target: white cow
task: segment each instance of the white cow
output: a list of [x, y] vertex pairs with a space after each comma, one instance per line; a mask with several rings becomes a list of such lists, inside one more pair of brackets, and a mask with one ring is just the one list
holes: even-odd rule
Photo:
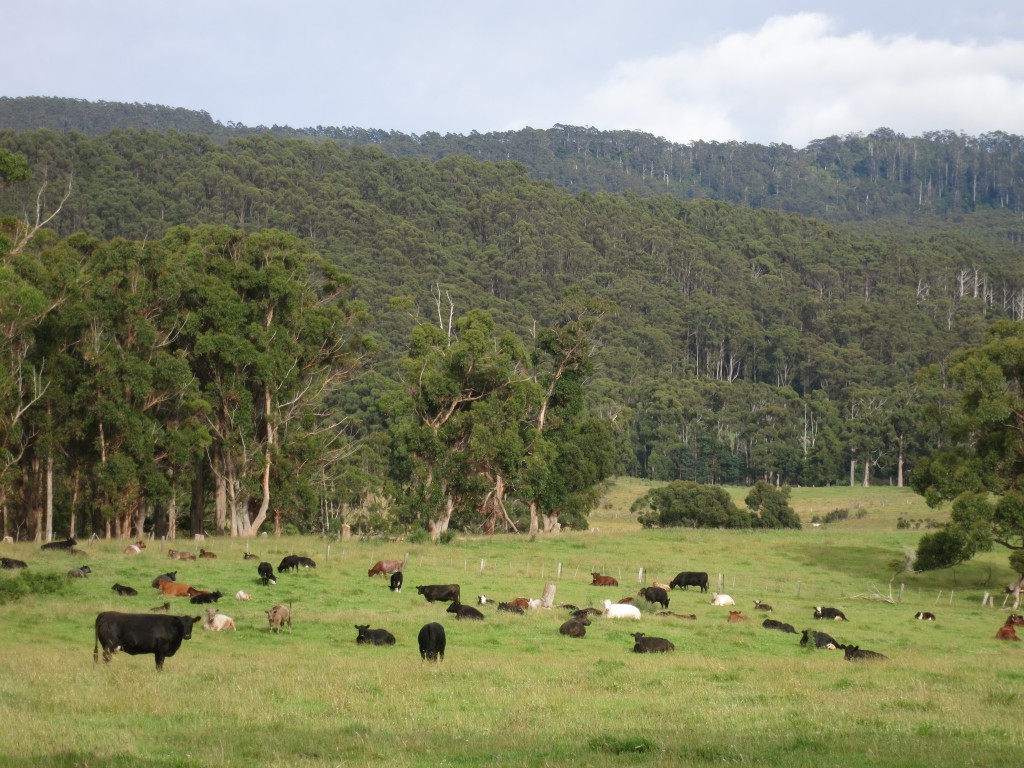
[[226, 615], [221, 613], [216, 609], [207, 609], [207, 613], [203, 628], [207, 630], [218, 631], [230, 629], [235, 631], [236, 627], [232, 618]]
[[235, 596], [236, 600], [243, 601], [247, 601], [251, 599], [249, 593], [243, 590], [239, 590]]
[[609, 618], [641, 619], [641, 610], [634, 605], [618, 603], [614, 603], [606, 599], [604, 602], [604, 615]]
[[711, 604], [715, 606], [735, 606], [736, 604], [733, 598], [726, 594], [721, 594], [713, 592], [712, 595]]

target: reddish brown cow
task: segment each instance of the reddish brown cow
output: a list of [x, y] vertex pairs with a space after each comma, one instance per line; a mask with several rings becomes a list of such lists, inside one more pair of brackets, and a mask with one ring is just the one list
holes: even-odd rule
[[618, 586], [618, 582], [614, 577], [610, 576], [602, 575], [596, 572], [592, 572], [592, 585], [599, 586]]
[[744, 616], [740, 611], [729, 611], [729, 615], [728, 622], [734, 623], [748, 620], [748, 617]]
[[404, 560], [378, 560], [368, 572], [368, 576], [380, 575], [385, 576], [402, 570], [404, 564]]
[[159, 579], [158, 586], [162, 593], [169, 596], [190, 597], [199, 593], [199, 591], [189, 585], [170, 581], [166, 579]]
[[524, 611], [530, 609], [530, 599], [522, 597], [518, 597], [503, 604], [512, 608], [519, 609]]
[[1024, 626], [1024, 618], [1016, 614], [1010, 614], [1002, 627], [996, 632], [996, 639], [1015, 641], [1020, 641], [1014, 628], [1015, 625]]

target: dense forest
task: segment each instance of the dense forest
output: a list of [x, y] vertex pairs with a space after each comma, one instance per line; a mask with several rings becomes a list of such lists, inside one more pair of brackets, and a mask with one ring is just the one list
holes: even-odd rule
[[813, 142], [808, 148], [700, 143], [684, 147], [639, 134], [566, 127], [501, 134], [415, 137], [352, 129], [248, 129], [184, 110], [45, 99], [0, 99], [0, 217], [0, 320], [4, 321], [0, 483], [5, 529], [41, 536], [46, 483], [57, 477], [55, 525], [129, 536], [131, 529], [246, 532], [265, 519], [304, 530], [334, 530], [342, 521], [365, 530], [446, 528], [545, 530], [584, 525], [596, 482], [614, 472], [664, 480], [754, 484], [904, 483], [908, 467], [943, 443], [949, 355], [980, 340], [994, 320], [1024, 318], [1020, 138], [1001, 134], [975, 138], [945, 133], [910, 139], [887, 132]]

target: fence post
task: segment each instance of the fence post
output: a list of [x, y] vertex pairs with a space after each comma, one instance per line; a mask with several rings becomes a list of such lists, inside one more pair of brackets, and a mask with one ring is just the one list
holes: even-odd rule
[[642, 584], [643, 583], [644, 575], [644, 568], [640, 567], [638, 571], [638, 583]]
[[562, 564], [560, 561], [557, 566], [557, 576], [560, 580], [562, 573]]
[[897, 604], [902, 604], [902, 600], [905, 584], [901, 583], [898, 597], [897, 602]]
[[485, 570], [486, 564], [486, 560], [483, 558], [481, 558], [480, 565], [480, 573], [483, 574]]

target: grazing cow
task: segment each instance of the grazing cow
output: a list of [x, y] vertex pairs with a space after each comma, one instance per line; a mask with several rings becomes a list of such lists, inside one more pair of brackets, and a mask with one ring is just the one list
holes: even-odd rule
[[203, 629], [213, 631], [232, 630], [236, 630], [235, 624], [232, 618], [224, 614], [220, 613], [218, 609], [212, 608], [208, 608], [206, 612], [206, 619], [203, 625]]
[[382, 575], [383, 576], [401, 571], [404, 565], [404, 560], [388, 559], [390, 560], [379, 560], [368, 570], [368, 576]]
[[714, 592], [712, 592], [711, 604], [715, 606], [735, 606], [736, 604], [734, 599], [730, 596], [726, 594], [721, 594]]
[[759, 600], [754, 600], [754, 609], [767, 612], [772, 612], [773, 610], [772, 606], [763, 602]]
[[11, 558], [4, 557], [0, 559], [0, 568], [11, 570], [27, 568], [27, 564], [23, 561]]
[[203, 604], [216, 603], [224, 595], [219, 591], [214, 591], [210, 593], [197, 594], [190, 597], [190, 603], [195, 604]]
[[660, 604], [664, 609], [668, 609], [670, 600], [668, 596], [668, 592], [664, 589], [660, 587], [646, 587], [641, 589], [638, 594], [652, 604]]
[[873, 651], [860, 649], [858, 646], [850, 645], [844, 646], [844, 658], [848, 661], [875, 660], [887, 660], [886, 656], [880, 653]]
[[215, 559], [217, 556], [216, 554], [210, 551], [200, 548], [199, 558]]
[[456, 619], [469, 619], [480, 620], [484, 619], [484, 615], [479, 610], [472, 606], [460, 604], [456, 599], [447, 607], [446, 612], [455, 614]]
[[795, 634], [796, 632], [795, 628], [790, 624], [781, 622], [773, 619], [765, 619], [762, 623], [762, 627], [769, 629], [775, 629], [787, 633], [791, 633]]
[[497, 609], [498, 611], [509, 612], [521, 615], [526, 614], [526, 609], [513, 603], [505, 602], [500, 602]]
[[257, 559], [260, 557], [259, 556], [253, 553], [246, 551], [243, 555], [243, 559], [247, 560], [252, 559]]
[[559, 629], [559, 633], [573, 638], [581, 638], [585, 636], [586, 632], [586, 626], [589, 626], [591, 622], [586, 617], [581, 618], [573, 618], [568, 620], [561, 625]]
[[385, 629], [370, 629], [368, 625], [354, 625], [358, 632], [356, 640], [356, 644], [387, 645], [394, 645], [396, 642], [394, 635]]
[[422, 659], [430, 661], [443, 661], [446, 645], [446, 635], [442, 625], [434, 621], [423, 626], [418, 634], [418, 645]]
[[728, 620], [731, 623], [736, 623], [748, 620], [748, 617], [744, 616], [740, 611], [729, 611], [729, 615]]
[[705, 572], [679, 572], [676, 576], [670, 583], [670, 590], [678, 586], [686, 591], [688, 586], [699, 586], [702, 592], [707, 592], [708, 588], [708, 574]]
[[600, 574], [596, 572], [592, 572], [592, 585], [597, 586], [618, 586], [618, 582], [614, 577]]
[[263, 561], [258, 566], [258, 574], [264, 586], [271, 584], [276, 584], [276, 578], [274, 575], [271, 563]]
[[200, 592], [189, 585], [165, 580], [161, 580], [158, 582], [161, 592], [168, 596], [179, 597], [192, 597]]
[[297, 566], [305, 568], [315, 568], [316, 566], [315, 561], [308, 557], [304, 556], [297, 556]]
[[674, 644], [664, 638], [645, 636], [643, 632], [638, 632], [631, 635], [634, 637], [635, 643], [633, 650], [636, 653], [654, 653], [674, 651]]
[[166, 602], [161, 605], [150, 609], [151, 612], [169, 611], [170, 607], [170, 602]]
[[1014, 626], [1024, 626], [1024, 618], [1016, 614], [1010, 614], [1002, 627], [1000, 627], [996, 634], [996, 639], [1002, 640], [1019, 641], [1020, 639], [1017, 635]]
[[800, 644], [804, 648], [811, 642], [815, 648], [836, 650], [841, 645], [832, 637], [826, 633], [805, 629], [802, 633]]
[[284, 625], [288, 624], [289, 634], [292, 630], [292, 621], [290, 608], [283, 605], [276, 605], [266, 613], [268, 618], [270, 632], [275, 632], [279, 634]]
[[235, 599], [241, 601], [246, 601], [250, 600], [250, 594], [243, 590], [238, 590], [240, 591], [236, 592]]
[[936, 618], [934, 614], [930, 612], [917, 612], [914, 617], [914, 618], [918, 620], [931, 621], [935, 621]]
[[669, 611], [659, 611], [656, 615], [661, 616], [672, 617], [687, 620], [696, 620], [696, 614], [681, 614]]
[[444, 602], [460, 602], [460, 586], [457, 584], [449, 584], [445, 585], [431, 585], [417, 586], [417, 593], [424, 596], [427, 601], [431, 603], [439, 601]]
[[642, 617], [640, 609], [633, 605], [616, 603], [614, 604], [609, 600], [604, 600], [604, 615], [609, 618], [616, 619], [634, 619], [638, 620]]
[[116, 582], [111, 589], [121, 596], [137, 596], [138, 592], [133, 588], [129, 586], [124, 586]]
[[667, 594], [667, 592], [671, 591], [671, 587], [667, 584], [660, 583], [656, 581], [653, 581], [651, 586], [665, 590]]
[[112, 655], [120, 650], [130, 655], [153, 654], [157, 671], [162, 670], [165, 658], [173, 656], [179, 648], [183, 640], [190, 640], [194, 624], [202, 620], [200, 616], [154, 616], [147, 614], [134, 614], [114, 612], [102, 612], [96, 617], [95, 630], [94, 663], [98, 661], [98, 651], [102, 645], [104, 662], [109, 662]]
[[159, 583], [162, 579], [171, 582], [176, 581], [176, 577], [177, 571], [162, 574], [154, 579], [152, 583], [152, 587], [159, 588]]
[[91, 572], [91, 568], [87, 565], [82, 566], [68, 571], [68, 576], [75, 578], [84, 578]]
[[77, 544], [75, 537], [70, 537], [65, 540], [50, 542], [42, 545], [41, 548], [45, 550], [68, 550], [73, 549]]
[[391, 591], [400, 593], [402, 588], [404, 579], [402, 571], [398, 571], [391, 574], [390, 579], [389, 588]]
[[141, 550], [145, 548], [145, 545], [143, 541], [140, 540], [126, 547], [123, 551], [123, 553], [129, 555], [133, 555], [141, 553]]
[[297, 555], [290, 555], [283, 558], [278, 567], [278, 571], [283, 573], [292, 570], [297, 570], [299, 566], [299, 559]]
[[820, 620], [823, 619], [829, 619], [839, 621], [846, 621], [847, 619], [845, 615], [840, 609], [827, 607], [816, 606], [814, 612], [814, 619]]

